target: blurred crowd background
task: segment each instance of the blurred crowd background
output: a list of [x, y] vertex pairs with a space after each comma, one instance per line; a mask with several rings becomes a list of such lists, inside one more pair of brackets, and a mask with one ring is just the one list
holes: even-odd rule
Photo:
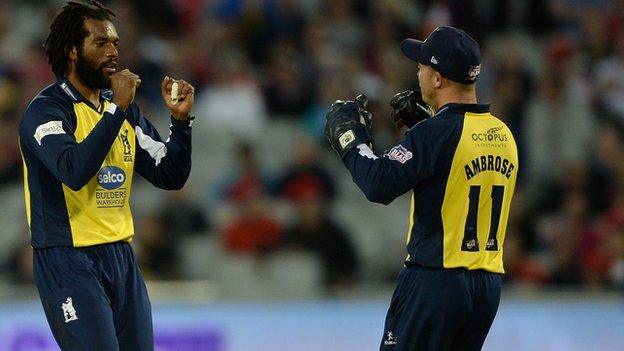
[[[165, 75], [188, 80], [196, 87], [193, 169], [187, 188], [178, 192], [161, 192], [142, 180], [135, 181], [133, 196], [136, 236], [133, 244], [149, 281], [205, 281], [220, 296], [288, 294], [292, 295], [359, 294], [392, 285], [405, 257], [405, 237], [408, 225], [409, 199], [405, 195], [389, 206], [370, 204], [352, 183], [349, 174], [323, 138], [324, 115], [332, 101], [365, 93], [371, 101], [375, 150], [380, 153], [400, 140], [404, 131], [396, 131], [390, 121], [389, 99], [397, 92], [417, 87], [416, 64], [401, 55], [399, 44], [406, 37], [423, 39], [439, 25], [454, 25], [470, 33], [482, 46], [482, 73], [478, 81], [479, 101], [492, 103], [492, 111], [512, 128], [520, 149], [520, 175], [504, 248], [505, 252], [507, 288], [624, 291], [624, 0], [466, 0], [458, 1], [358, 0], [114, 0], [102, 2], [118, 15], [115, 22], [120, 38], [120, 64], [139, 74], [142, 80], [136, 100], [144, 113], [167, 135], [168, 116], [160, 97], [160, 82]], [[0, 288], [10, 289], [32, 283], [30, 237], [24, 215], [20, 156], [16, 130], [26, 105], [38, 90], [54, 81], [41, 47], [50, 21], [65, 1], [1, 0], [0, 9]]]

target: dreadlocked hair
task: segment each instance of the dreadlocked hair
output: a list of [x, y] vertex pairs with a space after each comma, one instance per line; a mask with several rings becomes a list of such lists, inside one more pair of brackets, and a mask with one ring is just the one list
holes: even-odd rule
[[104, 21], [111, 21], [115, 14], [110, 10], [102, 5], [99, 1], [91, 0], [89, 4], [76, 1], [69, 1], [54, 18], [51, 24], [49, 33], [43, 45], [47, 56], [48, 63], [56, 77], [64, 77], [68, 72], [69, 68], [68, 59], [68, 55], [72, 47], [80, 48], [88, 33], [84, 25], [85, 19], [94, 19]]

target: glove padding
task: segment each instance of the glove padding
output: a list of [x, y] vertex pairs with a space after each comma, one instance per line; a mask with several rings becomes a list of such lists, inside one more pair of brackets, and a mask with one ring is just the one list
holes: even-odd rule
[[361, 123], [365, 124], [365, 125], [369, 131], [371, 130], [372, 126], [372, 114], [367, 110], [369, 101], [367, 97], [363, 94], [360, 94], [356, 96], [355, 101], [357, 103], [360, 113], [361, 118], [360, 119]]
[[432, 114], [427, 104], [423, 101], [421, 91], [408, 90], [406, 91], [395, 94], [390, 101], [390, 105], [393, 111], [392, 110], [391, 118], [394, 125], [398, 128], [405, 126], [411, 128], [419, 122], [432, 116]]
[[362, 143], [369, 144], [372, 140], [370, 133], [370, 128], [372, 121], [372, 115], [366, 110], [367, 100], [365, 96], [360, 95], [355, 99], [359, 102], [338, 100], [332, 104], [330, 111], [325, 115], [326, 121], [324, 133], [333, 149], [343, 158], [350, 149]]

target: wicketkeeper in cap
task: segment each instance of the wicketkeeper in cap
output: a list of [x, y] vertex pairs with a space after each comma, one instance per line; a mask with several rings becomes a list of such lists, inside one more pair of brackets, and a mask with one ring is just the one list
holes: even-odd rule
[[401, 45], [402, 53], [419, 64], [418, 79], [420, 91], [408, 91], [397, 94], [390, 100], [393, 111], [391, 117], [396, 126], [409, 128], [399, 144], [379, 155], [373, 151], [370, 129], [372, 118], [361, 96], [355, 101], [336, 101], [326, 116], [325, 134], [333, 148], [341, 157], [354, 181], [370, 201], [387, 204], [407, 192], [412, 193], [407, 238], [407, 256], [387, 313], [380, 350], [481, 350], [499, 306], [503, 268], [503, 249], [510, 206], [515, 187], [518, 169], [517, 145], [509, 128], [490, 112], [490, 105], [477, 103], [476, 84], [481, 69], [479, 45], [465, 31], [445, 25], [433, 31], [426, 40], [405, 39]]

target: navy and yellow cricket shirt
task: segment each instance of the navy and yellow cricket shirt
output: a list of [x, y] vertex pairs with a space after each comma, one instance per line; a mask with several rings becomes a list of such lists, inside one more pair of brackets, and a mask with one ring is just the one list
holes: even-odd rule
[[30, 228], [32, 247], [39, 248], [62, 246], [82, 247], [119, 241], [131, 241], [134, 231], [129, 201], [131, 192], [133, 175], [135, 170], [154, 185], [163, 189], [180, 189], [187, 180], [191, 166], [191, 123], [171, 119], [170, 138], [167, 142], [163, 141], [154, 127], [141, 113], [135, 103], [131, 104], [124, 112], [111, 102], [112, 95], [110, 91], [102, 91], [98, 109], [84, 98], [66, 79], [58, 79], [55, 83], [43, 89], [30, 103], [22, 119], [19, 130], [19, 142], [24, 164], [24, 188], [27, 217]]
[[344, 160], [354, 180], [370, 201], [387, 204], [408, 191], [413, 190], [407, 241], [407, 256], [406, 265], [417, 265], [434, 268], [453, 268], [462, 267], [470, 270], [479, 269], [503, 274], [503, 245], [511, 201], [515, 187], [518, 169], [518, 157], [516, 144], [511, 132], [503, 122], [492, 115], [487, 104], [446, 104], [432, 118], [422, 121], [409, 130], [403, 141], [378, 158], [368, 146], [362, 144], [348, 152]]

